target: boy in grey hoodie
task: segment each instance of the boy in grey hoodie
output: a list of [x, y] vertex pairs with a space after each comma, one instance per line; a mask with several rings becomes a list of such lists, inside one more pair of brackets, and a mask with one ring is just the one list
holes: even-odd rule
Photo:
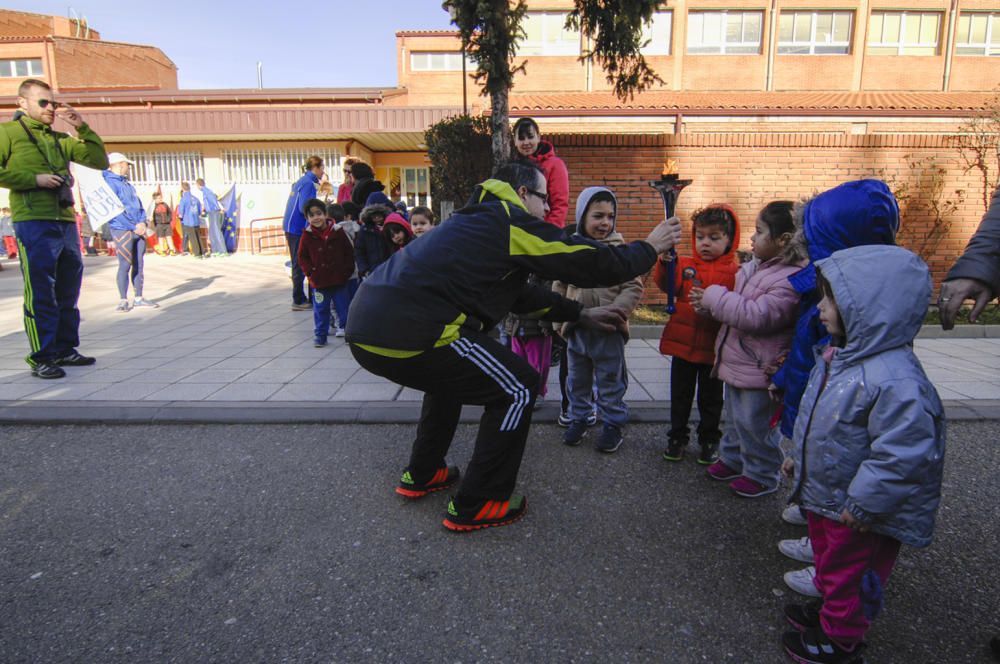
[[[568, 370], [567, 385], [570, 424], [564, 435], [564, 443], [571, 446], [579, 445], [587, 430], [587, 420], [593, 412], [594, 380], [596, 375], [597, 411], [604, 426], [596, 449], [606, 453], [616, 452], [622, 441], [624, 428], [628, 418], [628, 408], [624, 398], [628, 383], [624, 349], [629, 333], [627, 321], [622, 329], [611, 333], [577, 327], [570, 323], [564, 323], [557, 330], [566, 341]], [[590, 187], [582, 191], [576, 203], [577, 236], [607, 245], [621, 245], [625, 242], [616, 229], [617, 200], [613, 192], [605, 187]], [[612, 305], [622, 309], [626, 319], [639, 303], [643, 290], [641, 276], [618, 285], [604, 288], [581, 288], [555, 281], [553, 289], [568, 298], [581, 302], [584, 308]]]

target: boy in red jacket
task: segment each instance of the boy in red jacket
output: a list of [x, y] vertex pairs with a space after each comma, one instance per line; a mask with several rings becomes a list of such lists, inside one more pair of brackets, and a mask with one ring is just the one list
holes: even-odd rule
[[[735, 258], [735, 249], [739, 241], [738, 217], [729, 205], [715, 204], [697, 211], [692, 215], [694, 256], [678, 257], [674, 282], [676, 311], [665, 325], [660, 342], [660, 353], [671, 356], [671, 427], [668, 433], [668, 446], [663, 456], [666, 461], [681, 461], [689, 441], [688, 423], [696, 388], [700, 420], [698, 428], [698, 439], [701, 450], [697, 462], [706, 466], [714, 462], [721, 434], [720, 425], [723, 403], [723, 382], [711, 375], [714, 359], [714, 345], [720, 324], [709, 317], [696, 315], [688, 298], [692, 287], [704, 288], [715, 283], [732, 291], [739, 266]], [[667, 292], [667, 265], [661, 256], [654, 269], [654, 281], [662, 291]]]
[[331, 303], [336, 307], [337, 315], [342, 327], [346, 327], [350, 297], [349, 281], [355, 270], [355, 262], [352, 244], [345, 231], [330, 223], [326, 214], [326, 203], [314, 198], [306, 202], [303, 212], [308, 222], [299, 244], [298, 258], [299, 264], [314, 290], [313, 302], [314, 322], [314, 346], [318, 348], [326, 345], [331, 322]]

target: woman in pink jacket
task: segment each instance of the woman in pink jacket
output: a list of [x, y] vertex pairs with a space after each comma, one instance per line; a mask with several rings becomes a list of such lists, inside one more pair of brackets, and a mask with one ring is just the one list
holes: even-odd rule
[[551, 208], [543, 220], [560, 228], [564, 227], [568, 210], [569, 192], [568, 172], [565, 163], [558, 157], [552, 144], [546, 140], [542, 140], [537, 123], [531, 118], [526, 117], [518, 119], [512, 130], [515, 148], [518, 157], [532, 161], [542, 169], [546, 179], [549, 208]]
[[780, 449], [768, 435], [775, 409], [767, 389], [790, 347], [800, 297], [787, 279], [807, 262], [792, 240], [794, 229], [792, 214], [793, 202], [775, 201], [766, 205], [758, 216], [751, 242], [754, 259], [743, 265], [736, 277], [736, 287], [733, 292], [720, 285], [692, 289], [689, 298], [695, 310], [722, 323], [716, 340], [714, 373], [725, 383], [726, 424], [719, 450], [719, 459], [706, 470], [711, 479], [731, 481], [730, 487], [737, 495], [750, 498], [766, 495], [777, 490], [782, 456]]

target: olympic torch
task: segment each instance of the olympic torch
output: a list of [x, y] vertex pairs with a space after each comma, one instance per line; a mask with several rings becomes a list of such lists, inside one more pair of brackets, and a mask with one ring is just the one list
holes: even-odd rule
[[[649, 185], [660, 193], [663, 203], [667, 220], [674, 216], [676, 204], [681, 190], [692, 183], [691, 179], [682, 180], [676, 172], [676, 161], [668, 160], [665, 164], [659, 180], [649, 181]], [[675, 249], [671, 248], [668, 252], [668, 259], [666, 263], [667, 277], [667, 301], [666, 310], [668, 314], [674, 314], [676, 310], [675, 302], [677, 254]]]

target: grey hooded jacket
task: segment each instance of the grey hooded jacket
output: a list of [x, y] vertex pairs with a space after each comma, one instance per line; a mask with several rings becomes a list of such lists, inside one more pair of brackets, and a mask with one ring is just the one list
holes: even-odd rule
[[912, 342], [922, 324], [932, 289], [928, 268], [915, 254], [899, 247], [875, 245], [841, 250], [816, 265], [831, 285], [846, 333], [846, 342], [828, 365], [819, 356], [804, 393], [794, 430], [796, 473], [797, 481], [791, 498], [810, 511], [837, 521], [844, 509], [873, 530], [919, 548], [930, 544], [940, 497], [945, 446], [945, 425], [942, 402], [913, 351]]

